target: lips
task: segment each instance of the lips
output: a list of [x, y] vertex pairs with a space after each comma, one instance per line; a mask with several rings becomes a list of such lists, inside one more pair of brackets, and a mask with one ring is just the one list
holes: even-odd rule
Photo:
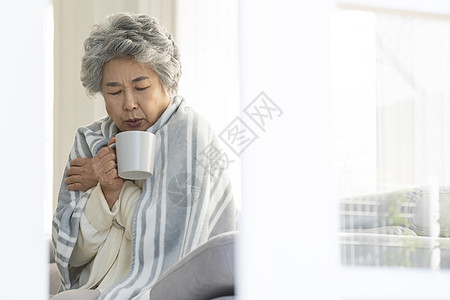
[[129, 119], [124, 122], [130, 127], [135, 128], [139, 127], [142, 123], [143, 119], [139, 118], [134, 118], [136, 119]]

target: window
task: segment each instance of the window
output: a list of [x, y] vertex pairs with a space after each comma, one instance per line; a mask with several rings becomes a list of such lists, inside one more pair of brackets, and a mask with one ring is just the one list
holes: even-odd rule
[[[332, 68], [334, 108], [334, 162], [339, 200], [341, 262], [344, 266], [343, 273], [348, 275], [341, 286], [345, 298], [360, 297], [364, 294], [382, 298], [413, 297], [420, 299], [440, 299], [444, 294], [437, 283], [448, 279], [450, 264], [449, 226], [450, 222], [449, 132], [450, 96], [450, 15], [446, 16], [447, 8], [441, 5], [435, 8], [436, 2], [413, 1], [406, 4], [401, 1], [371, 3], [371, 1], [341, 1], [339, 10], [334, 14], [332, 24]], [[405, 291], [388, 281], [409, 285]], [[369, 287], [375, 280], [377, 288]], [[349, 266], [370, 267], [362, 269]]]

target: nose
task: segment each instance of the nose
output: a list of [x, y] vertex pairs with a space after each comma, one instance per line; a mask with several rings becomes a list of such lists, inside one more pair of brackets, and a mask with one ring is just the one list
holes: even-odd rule
[[129, 111], [131, 111], [138, 108], [138, 102], [131, 91], [124, 91], [124, 110]]

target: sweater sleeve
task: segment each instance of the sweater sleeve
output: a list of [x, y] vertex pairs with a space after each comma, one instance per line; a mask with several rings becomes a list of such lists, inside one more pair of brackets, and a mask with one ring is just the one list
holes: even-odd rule
[[132, 236], [134, 214], [137, 202], [141, 195], [142, 189], [131, 181], [126, 181], [123, 187], [120, 198], [120, 209], [117, 218], [120, 223], [121, 223], [125, 230], [125, 235], [130, 241]]
[[100, 185], [98, 184], [93, 190], [86, 204], [84, 211], [81, 216], [80, 223], [80, 228], [78, 238], [76, 243], [70, 260], [70, 264], [75, 267], [84, 265], [90, 261], [95, 257], [99, 247], [103, 244], [108, 235], [110, 229], [112, 225], [113, 221], [119, 210], [120, 204], [120, 198], [114, 205], [112, 210], [110, 210], [102, 192]]
[[138, 200], [141, 194], [141, 189], [130, 181], [125, 181], [118, 200], [110, 211], [106, 200], [99, 184], [93, 190], [90, 197], [87, 202], [84, 212], [81, 217], [79, 235], [70, 262], [73, 267], [81, 266], [91, 261], [96, 255], [100, 246], [104, 243], [107, 238], [111, 228], [115, 223], [124, 227], [126, 237], [131, 241], [134, 211]]

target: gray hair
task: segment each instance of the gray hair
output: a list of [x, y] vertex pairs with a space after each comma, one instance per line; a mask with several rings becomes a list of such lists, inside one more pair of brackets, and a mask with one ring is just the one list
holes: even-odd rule
[[138, 63], [148, 66], [158, 75], [159, 79], [165, 90], [169, 89], [172, 95], [176, 94], [178, 87], [178, 81], [181, 74], [181, 65], [179, 52], [178, 48], [170, 34], [161, 26], [155, 18], [145, 15], [126, 13], [121, 13], [115, 15], [109, 16], [103, 24], [94, 25], [89, 37], [84, 42], [85, 53], [82, 59], [81, 74], [81, 81], [88, 94], [92, 96], [101, 91], [102, 69], [104, 64], [114, 58], [125, 56], [133, 57]]

